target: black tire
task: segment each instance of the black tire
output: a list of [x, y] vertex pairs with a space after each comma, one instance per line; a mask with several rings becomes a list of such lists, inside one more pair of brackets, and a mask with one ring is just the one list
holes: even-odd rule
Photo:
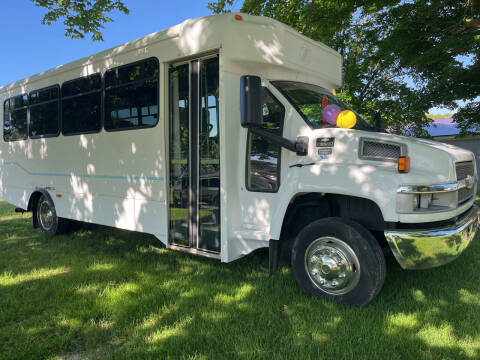
[[58, 235], [67, 232], [69, 225], [69, 221], [66, 219], [58, 217], [56, 213], [55, 207], [52, 201], [48, 196], [42, 195], [37, 201], [35, 214], [37, 223], [41, 230], [45, 233], [49, 235]]
[[[300, 231], [295, 240], [292, 250], [292, 268], [300, 288], [306, 293], [316, 297], [335, 301], [343, 304], [357, 306], [365, 306], [375, 298], [382, 288], [386, 274], [385, 259], [381, 247], [371, 233], [358, 223], [340, 218], [326, 218], [312, 222]], [[339, 268], [338, 264], [343, 264]]]

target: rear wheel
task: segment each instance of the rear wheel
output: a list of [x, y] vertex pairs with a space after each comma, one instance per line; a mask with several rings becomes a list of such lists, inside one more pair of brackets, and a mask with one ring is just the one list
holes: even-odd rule
[[292, 267], [298, 283], [304, 292], [319, 298], [323, 298], [349, 305], [363, 306], [372, 301], [382, 288], [386, 273], [385, 260], [380, 246], [370, 232], [355, 222], [338, 218], [325, 218], [314, 222], [304, 228], [298, 235], [292, 248]]
[[46, 196], [42, 195], [38, 200], [36, 210], [37, 223], [43, 232], [50, 235], [55, 235], [60, 234], [66, 232], [69, 223], [67, 219], [59, 218], [56, 213], [55, 207], [52, 201]]

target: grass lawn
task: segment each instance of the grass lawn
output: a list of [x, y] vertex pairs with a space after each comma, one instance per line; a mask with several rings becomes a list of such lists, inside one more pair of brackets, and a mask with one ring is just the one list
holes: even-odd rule
[[272, 278], [268, 278], [268, 253], [261, 251], [230, 264], [165, 250], [157, 240], [150, 236], [92, 226], [66, 236], [48, 237], [31, 228], [31, 215], [14, 214], [12, 206], [0, 201], [0, 359], [79, 359], [88, 358], [115, 359], [231, 359], [469, 359], [480, 358], [480, 236], [457, 261], [440, 268], [421, 271], [402, 271], [393, 259], [389, 259], [386, 283], [378, 298], [367, 308], [349, 308], [305, 296], [297, 286], [290, 268], [283, 267]]

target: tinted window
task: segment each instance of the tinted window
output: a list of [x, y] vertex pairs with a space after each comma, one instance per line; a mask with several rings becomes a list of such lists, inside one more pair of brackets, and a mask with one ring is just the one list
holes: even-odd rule
[[158, 121], [158, 81], [159, 67], [157, 59], [149, 59], [144, 61], [113, 69], [106, 72], [105, 77], [105, 130], [125, 130], [137, 128], [151, 127], [156, 125]]
[[109, 70], [105, 73], [105, 86], [107, 87], [123, 85], [133, 82], [139, 81], [150, 80], [157, 77], [158, 73], [158, 60], [154, 58], [149, 59]]
[[48, 136], [56, 136], [59, 132], [59, 86], [55, 86], [49, 88], [41, 89], [30, 93], [29, 97], [30, 107], [30, 113], [29, 136], [33, 138]]
[[27, 138], [27, 115], [28, 95], [22, 95], [8, 99], [4, 103], [4, 132], [3, 136], [5, 141], [23, 140]]
[[73, 96], [79, 96], [89, 92], [96, 91], [100, 91], [102, 87], [101, 75], [98, 73], [89, 76], [80, 78], [66, 82], [62, 86], [62, 98], [66, 98]]
[[67, 135], [96, 132], [100, 131], [101, 127], [101, 113], [102, 83], [100, 74], [95, 74], [90, 76], [73, 80], [62, 85], [62, 130], [63, 134]]
[[[249, 132], [248, 136], [247, 151], [247, 189], [251, 191], [276, 192], [279, 187], [280, 166], [281, 148], [268, 142], [263, 138]], [[283, 130], [284, 108], [273, 96], [268, 90], [264, 88], [263, 95], [263, 119], [264, 123], [262, 128], [277, 135], [281, 136]]]

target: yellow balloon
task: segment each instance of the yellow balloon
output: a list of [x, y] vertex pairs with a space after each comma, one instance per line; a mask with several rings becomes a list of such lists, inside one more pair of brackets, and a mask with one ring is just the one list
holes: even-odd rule
[[355, 126], [357, 119], [355, 113], [350, 110], [344, 110], [339, 113], [339, 114], [337, 118], [337, 127], [344, 128], [351, 128]]

